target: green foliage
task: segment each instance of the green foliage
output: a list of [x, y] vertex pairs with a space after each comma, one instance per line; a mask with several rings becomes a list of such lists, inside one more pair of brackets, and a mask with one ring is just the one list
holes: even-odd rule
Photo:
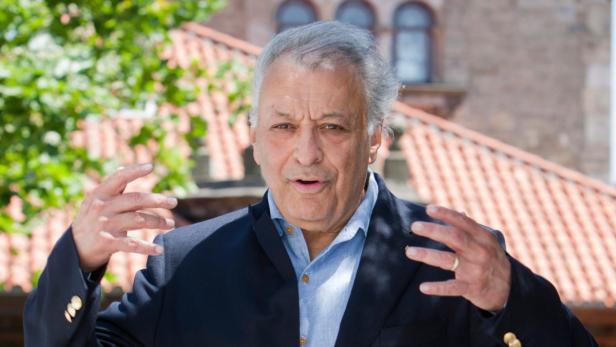
[[[0, 231], [27, 232], [30, 224], [43, 210], [73, 204], [83, 198], [83, 184], [87, 174], [106, 175], [110, 167], [72, 143], [70, 136], [84, 119], [113, 117], [114, 112], [125, 109], [144, 109], [148, 102], [181, 106], [194, 99], [199, 91], [193, 81], [205, 72], [196, 67], [185, 69], [170, 66], [163, 53], [170, 40], [169, 31], [187, 21], [202, 21], [224, 5], [222, 0], [195, 1], [191, 0], [77, 0], [70, 2], [51, 0], [2, 0], [0, 4]], [[153, 141], [156, 145], [155, 162], [161, 180], [156, 190], [185, 189], [191, 186], [189, 161], [182, 160], [176, 145], [163, 143], [167, 133], [158, 115], [132, 140], [133, 146]], [[201, 118], [191, 114], [192, 131], [186, 136], [192, 146], [200, 144], [195, 139], [204, 136], [206, 127]], [[5, 208], [13, 195], [22, 198], [24, 217], [18, 220], [8, 214]]]
[[[38, 285], [39, 280], [42, 273], [42, 270], [36, 270], [31, 273], [31, 283], [33, 288], [36, 288]], [[1, 289], [0, 287], [0, 292], [3, 291], [2, 287]]]
[[246, 98], [250, 93], [250, 79], [245, 76], [252, 74], [248, 67], [237, 60], [232, 59], [220, 64], [217, 68], [215, 74], [208, 79], [209, 82], [208, 87], [209, 91], [220, 89], [216, 81], [227, 81], [228, 85], [226, 92], [229, 107], [230, 107], [231, 116], [229, 120], [230, 125], [234, 122], [240, 114], [247, 114], [250, 109], [250, 104]]

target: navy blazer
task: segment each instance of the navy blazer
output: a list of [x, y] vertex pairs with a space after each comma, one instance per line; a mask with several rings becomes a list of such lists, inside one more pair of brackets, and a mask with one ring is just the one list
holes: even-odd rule
[[[297, 281], [290, 260], [270, 218], [267, 198], [259, 203], [214, 219], [177, 229], [156, 238], [156, 242], [164, 247], [164, 255], [149, 257], [146, 268], [136, 274], [133, 290], [100, 314], [100, 281], [104, 269], [84, 280], [70, 228], [57, 243], [40, 278], [38, 288], [31, 293], [24, 309], [25, 346], [299, 346], [299, 314]], [[444, 249], [443, 245], [409, 232], [413, 221], [430, 221], [423, 206], [398, 199], [387, 189], [382, 179], [377, 177], [379, 192], [353, 288], [340, 327], [335, 346], [504, 346], [503, 335], [513, 331], [524, 347], [569, 346], [597, 346], [592, 337], [561, 302], [553, 286], [512, 258], [511, 293], [505, 309], [495, 316], [478, 309], [461, 297], [440, 297], [423, 295], [418, 289], [420, 282], [452, 279], [452, 273], [410, 260], [403, 254], [406, 245]], [[82, 302], [70, 322], [63, 314], [75, 296]]]

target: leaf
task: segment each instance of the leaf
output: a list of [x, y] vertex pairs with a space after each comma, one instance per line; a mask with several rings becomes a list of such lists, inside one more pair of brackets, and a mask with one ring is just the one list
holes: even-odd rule
[[42, 274], [42, 270], [36, 270], [31, 273], [31, 283], [33, 288], [34, 288], [38, 287], [38, 283], [41, 275]]

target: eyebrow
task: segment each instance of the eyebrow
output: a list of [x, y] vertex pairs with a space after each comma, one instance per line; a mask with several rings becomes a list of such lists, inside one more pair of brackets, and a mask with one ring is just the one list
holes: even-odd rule
[[[340, 118], [344, 119], [345, 118], [343, 114], [338, 112], [330, 112], [328, 113], [322, 114], [321, 119], [332, 119], [332, 118], [336, 119]], [[273, 115], [279, 117], [284, 118], [293, 118], [290, 114], [283, 112], [275, 110]]]
[[343, 114], [342, 113], [334, 112], [330, 112], [332, 113], [327, 113], [322, 115], [323, 120], [324, 119], [339, 118], [345, 118]]
[[274, 110], [274, 116], [285, 118], [291, 118], [291, 115], [287, 113], [282, 112], [277, 110]]

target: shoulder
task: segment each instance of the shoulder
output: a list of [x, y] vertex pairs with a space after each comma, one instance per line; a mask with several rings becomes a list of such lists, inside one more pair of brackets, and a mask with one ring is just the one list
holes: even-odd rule
[[230, 212], [214, 218], [178, 228], [171, 231], [165, 234], [166, 241], [179, 242], [185, 240], [189, 242], [206, 238], [214, 232], [231, 224], [240, 223], [249, 223], [251, 219], [248, 211], [248, 207]]
[[402, 199], [396, 196], [389, 188], [382, 177], [375, 173], [374, 176], [378, 186], [378, 192], [377, 201], [373, 213], [377, 217], [381, 215], [389, 215], [390, 217], [399, 218], [402, 225], [406, 226], [415, 221], [423, 221], [436, 222], [426, 214], [426, 204]]
[[390, 207], [394, 212], [394, 213], [400, 217], [403, 225], [409, 225], [413, 222], [417, 221], [434, 222], [439, 223], [439, 221], [435, 220], [428, 215], [426, 210], [427, 204], [419, 202], [406, 200], [397, 197], [390, 192], [383, 197], [389, 201]]
[[198, 245], [208, 242], [212, 242], [224, 244], [226, 239], [230, 240], [235, 237], [246, 237], [252, 230], [253, 220], [249, 212], [249, 208], [247, 207], [211, 219], [186, 226], [175, 229], [160, 236], [162, 242], [164, 246], [164, 250], [166, 258], [181, 258]]

